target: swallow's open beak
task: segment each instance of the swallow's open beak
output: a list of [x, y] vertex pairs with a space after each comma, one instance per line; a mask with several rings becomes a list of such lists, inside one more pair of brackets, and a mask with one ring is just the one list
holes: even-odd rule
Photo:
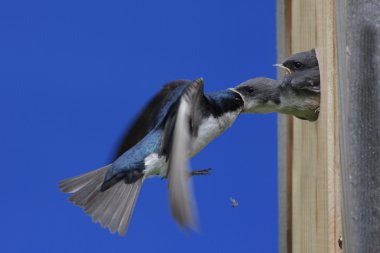
[[283, 65], [284, 64], [274, 64], [273, 66], [281, 68], [285, 71], [285, 74], [290, 74], [291, 72], [291, 70]]

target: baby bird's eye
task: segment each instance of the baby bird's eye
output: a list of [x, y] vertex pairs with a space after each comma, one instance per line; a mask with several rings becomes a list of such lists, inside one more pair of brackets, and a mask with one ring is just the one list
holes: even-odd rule
[[246, 90], [246, 92], [250, 94], [254, 93], [254, 88], [252, 87], [247, 87]]
[[295, 62], [294, 65], [294, 66], [296, 69], [300, 69], [303, 65], [303, 64], [299, 62]]

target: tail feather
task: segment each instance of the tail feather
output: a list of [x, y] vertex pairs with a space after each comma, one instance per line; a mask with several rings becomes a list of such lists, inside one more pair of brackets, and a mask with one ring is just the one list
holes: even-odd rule
[[[106, 196], [105, 192], [104, 194], [101, 193], [101, 189], [97, 187], [94, 192], [88, 199], [86, 203], [83, 206], [84, 211], [88, 214], [93, 218], [93, 214], [101, 203], [104, 201], [104, 197]], [[94, 218], [93, 220], [95, 222]]]
[[102, 181], [106, 172], [106, 169], [105, 171], [101, 171], [92, 178], [89, 178], [86, 185], [83, 186], [72, 195], [69, 199], [72, 202], [76, 205], [81, 207], [82, 206], [86, 204], [94, 195], [99, 189], [100, 188], [99, 181]]
[[125, 189], [125, 187], [118, 187], [118, 189], [114, 194], [114, 201], [111, 202], [105, 209], [103, 213], [104, 218], [101, 219], [102, 221], [101, 225], [104, 227], [107, 227], [111, 230], [110, 224], [112, 220], [119, 208], [122, 204], [122, 200], [124, 196], [123, 193]]
[[122, 218], [124, 213], [123, 210], [126, 210], [128, 202], [128, 198], [130, 193], [132, 189], [130, 186], [130, 188], [126, 188], [124, 187], [122, 196], [126, 196], [121, 200], [120, 204], [115, 211], [110, 224], [110, 230], [113, 234], [114, 233], [118, 230], [120, 222]]
[[[98, 222], [99, 220], [101, 223], [101, 218], [105, 208], [106, 208], [110, 201], [111, 202], [113, 200], [115, 191], [116, 191], [121, 187], [118, 187], [118, 185], [115, 185], [115, 186], [111, 188], [107, 191], [102, 193], [100, 193], [96, 196], [99, 198], [99, 201], [97, 201], [97, 205], [94, 205], [95, 209], [91, 212], [88, 213], [91, 214], [92, 217], [94, 222]], [[121, 182], [117, 183], [119, 184]]]
[[74, 203], [74, 205], [81, 207], [87, 203], [89, 199], [93, 196], [95, 192], [99, 190], [99, 187], [96, 187], [96, 182], [97, 184], [96, 180], [93, 184], [89, 183], [89, 185], [84, 189], [82, 189], [74, 194], [75, 195], [70, 196], [69, 200]]
[[112, 166], [108, 165], [97, 170], [78, 176], [60, 182], [59, 187], [63, 192], [74, 194], [68, 199], [79, 207], [83, 208], [86, 213], [91, 216], [94, 222], [99, 222], [101, 226], [109, 229], [112, 234], [118, 231], [120, 235], [125, 235], [129, 224], [138, 195], [140, 191], [143, 179], [142, 178], [131, 184], [127, 184], [122, 180], [117, 183], [107, 190], [102, 193], [101, 188], [107, 170]]
[[136, 201], [138, 195], [140, 191], [142, 183], [142, 179], [140, 179], [134, 183], [132, 187], [132, 189], [127, 202], [127, 206], [125, 210], [124, 214], [120, 222], [119, 228], [118, 230], [119, 234], [124, 235], [126, 234], [127, 230], [131, 217]]
[[90, 181], [95, 180], [99, 177], [104, 177], [107, 171], [111, 166], [111, 164], [106, 166], [105, 166], [93, 171], [74, 177], [64, 180], [62, 180], [59, 184], [59, 188], [60, 188], [62, 192], [69, 193], [73, 193], [78, 191], [82, 188], [90, 183]]
[[[100, 204], [99, 205], [93, 213], [93, 218], [95, 221], [100, 223], [102, 227], [107, 227], [107, 221], [112, 217], [114, 211], [115, 213], [115, 209], [108, 210], [110, 209], [110, 208], [115, 206], [120, 205], [120, 201], [118, 201], [118, 197], [122, 191], [123, 187], [124, 186], [117, 186], [120, 184], [124, 185], [125, 183], [121, 181], [116, 185], [105, 192], [107, 194], [103, 197], [104, 201]], [[121, 197], [125, 197], [127, 196], [123, 196]]]

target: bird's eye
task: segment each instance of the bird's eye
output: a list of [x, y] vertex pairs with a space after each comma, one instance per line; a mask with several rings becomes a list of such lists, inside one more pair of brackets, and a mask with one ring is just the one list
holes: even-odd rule
[[303, 64], [299, 62], [295, 62], [294, 65], [294, 66], [296, 69], [300, 69], [303, 65]]
[[252, 94], [254, 92], [254, 88], [252, 87], [247, 87], [246, 89], [247, 93]]

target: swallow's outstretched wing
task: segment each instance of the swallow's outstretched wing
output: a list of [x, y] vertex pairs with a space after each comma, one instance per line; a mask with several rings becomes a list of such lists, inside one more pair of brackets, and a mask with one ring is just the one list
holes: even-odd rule
[[153, 98], [152, 98], [148, 104], [136, 118], [134, 122], [126, 132], [123, 137], [116, 151], [114, 156], [114, 160], [121, 155], [126, 151], [135, 145], [151, 131], [157, 124], [160, 119], [161, 114], [160, 113], [165, 106], [170, 101], [173, 91], [178, 88], [183, 87], [190, 83], [192, 80], [176, 80], [166, 84]]
[[122, 152], [130, 148], [141, 140], [146, 134], [155, 129], [162, 129], [162, 136], [160, 153], [166, 156], [168, 163], [168, 174], [170, 203], [172, 211], [172, 215], [181, 226], [187, 228], [196, 228], [196, 215], [195, 206], [187, 162], [191, 152], [191, 143], [193, 138], [197, 135], [198, 129], [202, 116], [202, 105], [205, 101], [202, 78], [193, 81], [180, 80], [168, 84], [154, 97], [135, 122], [130, 130], [124, 139], [123, 144], [119, 150]]
[[187, 86], [182, 95], [177, 102], [168, 113], [165, 122], [164, 133], [163, 137], [162, 148], [167, 154], [169, 161], [168, 173], [169, 191], [170, 204], [173, 216], [182, 227], [187, 228], [196, 228], [196, 216], [193, 196], [187, 162], [191, 152], [191, 143], [198, 129], [201, 119], [201, 105], [204, 100], [203, 83], [203, 79], [197, 79]]

